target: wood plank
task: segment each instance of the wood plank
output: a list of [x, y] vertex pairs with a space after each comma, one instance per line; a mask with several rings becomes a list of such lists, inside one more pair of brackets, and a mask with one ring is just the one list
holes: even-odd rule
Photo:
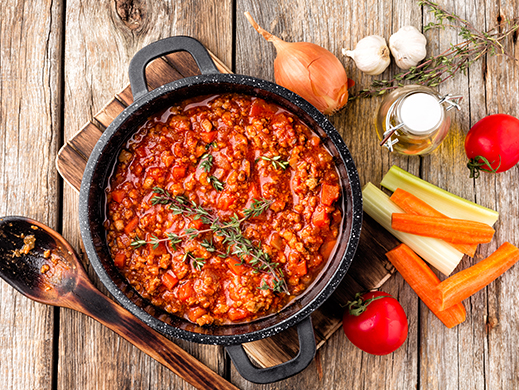
[[114, 96], [94, 117], [97, 121], [99, 123], [105, 128], [127, 107]]
[[[467, 313], [467, 320], [454, 329], [447, 329], [422, 303], [421, 308], [421, 320], [422, 324], [420, 354], [420, 383], [425, 388], [454, 388], [459, 387], [475, 389], [483, 389], [485, 380], [485, 364], [482, 352], [486, 337], [483, 316], [479, 313], [486, 312], [486, 296], [476, 295], [465, 302]], [[484, 88], [470, 88], [470, 85], [483, 85], [481, 69], [481, 63], [476, 63], [470, 68], [468, 76], [459, 74], [437, 88], [441, 94], [451, 93], [465, 96], [461, 104], [462, 110], [453, 113], [453, 119], [450, 133], [437, 152], [423, 158], [422, 178], [464, 198], [477, 201], [474, 195], [474, 181], [468, 178], [464, 148], [465, 135], [474, 114], [481, 110], [484, 106], [479, 106], [478, 101], [484, 101]], [[476, 1], [465, 4], [451, 0], [442, 2], [442, 6], [483, 29], [486, 18], [481, 11], [484, 6], [484, 1]], [[430, 52], [438, 53], [446, 49], [452, 43], [461, 42], [455, 29], [428, 32]], [[481, 246], [475, 259], [464, 258], [457, 270], [464, 268], [478, 261], [485, 246]], [[432, 20], [432, 14], [426, 13], [424, 23]], [[463, 345], [463, 353], [460, 353], [460, 345]], [[446, 277], [440, 274], [441, 279]]]
[[[144, 2], [117, 1], [104, 4], [70, 0], [66, 4], [67, 19], [65, 41], [66, 54], [65, 63], [65, 140], [72, 138], [78, 129], [104, 107], [106, 103], [117, 93], [118, 101], [127, 105], [133, 101], [129, 89], [123, 90], [128, 84], [128, 65], [132, 57], [139, 49], [156, 40], [173, 35], [191, 35], [199, 39], [210, 48], [227, 64], [231, 64], [232, 42], [232, 1], [190, 0], [179, 2], [166, 2], [155, 0]], [[149, 389], [192, 388], [168, 370], [99, 324], [74, 312], [62, 310], [60, 318], [60, 354], [57, 385], [58, 389], [112, 389], [116, 388]], [[80, 238], [77, 220], [77, 192], [66, 185], [63, 190], [64, 205], [63, 212], [63, 225], [64, 235], [74, 247], [80, 248]], [[179, 341], [179, 345], [221, 375], [226, 372], [227, 359], [222, 347], [206, 346]], [[86, 258], [83, 258], [91, 279], [101, 287]], [[208, 11], [218, 7], [218, 13]]]
[[69, 144], [65, 144], [60, 150], [56, 165], [58, 171], [67, 184], [68, 184], [78, 192], [80, 190], [82, 174], [85, 170], [87, 159], [81, 154]]
[[[29, 2], [6, 0], [0, 3], [0, 170], [0, 215], [28, 215], [53, 227], [58, 228], [58, 177], [53, 161], [59, 147], [61, 87], [60, 78], [62, 19], [62, 3], [37, 0]], [[53, 379], [54, 309], [28, 300], [0, 279], [0, 388], [7, 390], [38, 389], [51, 389]]]
[[120, 101], [128, 106], [133, 103], [133, 96], [131, 91], [131, 87], [128, 83], [128, 85], [118, 93], [116, 95], [119, 101]]
[[[73, 148], [86, 160], [87, 160], [100, 137], [103, 131], [96, 125], [89, 121], [80, 131], [69, 140], [68, 139], [67, 144]], [[61, 157], [59, 153], [58, 158]]]
[[[473, 306], [477, 341], [471, 341], [476, 337], [467, 333], [463, 341], [470, 339], [478, 356], [477, 374], [480, 378], [484, 375], [485, 388], [516, 388], [518, 383], [519, 359], [517, 355], [519, 317], [517, 312], [519, 269], [516, 265], [483, 291], [470, 300]], [[471, 121], [472, 125], [485, 116], [490, 114], [503, 113], [519, 117], [519, 100], [517, 94], [519, 90], [519, 69], [517, 64], [501, 56], [489, 57], [477, 73], [476, 83], [482, 88], [470, 88], [471, 96], [475, 94], [478, 99], [471, 100]], [[494, 208], [500, 212], [500, 218], [496, 225], [496, 235], [492, 243], [481, 249], [479, 258], [485, 257], [506, 241], [519, 246], [519, 201], [517, 187], [519, 176], [519, 165], [497, 175], [483, 174], [475, 182], [475, 198], [483, 205]], [[519, 4], [517, 0], [486, 2], [486, 13], [478, 12], [478, 20], [483, 19], [488, 28], [498, 23], [498, 16], [503, 20], [518, 16]], [[516, 33], [505, 42], [505, 48], [517, 59], [519, 54], [519, 46]], [[471, 84], [474, 71], [470, 72]]]
[[[348, 73], [357, 83], [358, 88], [368, 85], [373, 78], [357, 70], [351, 60], [345, 59], [340, 53], [343, 47], [351, 48], [364, 36], [378, 34], [388, 38], [399, 25], [412, 24], [421, 26], [421, 10], [414, 1], [408, 0], [394, 3], [365, 0], [352, 3], [307, 1], [303, 0], [291, 1], [286, 0], [268, 4], [255, 0], [239, 0], [237, 4], [236, 18], [237, 24], [236, 73], [247, 74], [273, 81], [273, 62], [276, 55], [274, 47], [254, 31], [243, 16], [244, 11], [249, 11], [260, 25], [286, 41], [308, 41], [321, 45], [337, 55], [345, 65]], [[341, 332], [336, 332], [320, 351], [320, 357], [300, 375], [283, 382], [287, 388], [337, 388], [360, 389], [380, 388], [381, 384], [386, 388], [401, 389], [413, 387], [417, 382], [417, 356], [416, 348], [418, 337], [417, 315], [418, 299], [401, 280], [386, 285], [389, 292], [400, 298], [406, 312], [411, 313], [410, 333], [405, 347], [385, 359], [376, 358], [360, 352], [347, 341]], [[380, 99], [369, 99], [350, 103], [346, 109], [331, 118], [332, 122], [339, 131], [349, 148], [357, 165], [362, 185], [369, 181], [378, 184], [392, 163], [399, 163], [415, 173], [419, 172], [419, 162], [404, 157], [389, 155], [387, 150], [380, 148], [370, 120], [378, 106]], [[231, 373], [239, 386], [247, 389], [254, 388], [240, 378], [233, 368]], [[376, 365], [378, 370], [349, 370], [344, 367], [372, 367]], [[397, 69], [394, 65], [379, 78], [386, 78]], [[343, 309], [336, 305], [335, 310], [342, 313]]]

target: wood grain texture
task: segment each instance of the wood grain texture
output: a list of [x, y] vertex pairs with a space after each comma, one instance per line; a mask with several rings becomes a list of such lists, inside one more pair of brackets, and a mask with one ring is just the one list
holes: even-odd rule
[[[517, 329], [519, 329], [519, 313], [516, 303], [519, 297], [518, 279], [519, 269], [515, 267], [475, 297], [481, 309], [478, 313], [476, 324], [480, 337], [479, 344], [483, 346], [478, 351], [486, 386], [500, 388], [517, 388], [519, 383], [519, 360], [517, 354]], [[519, 245], [519, 201], [517, 187], [519, 175], [519, 166], [515, 167], [500, 175], [484, 175], [474, 183], [476, 199], [483, 204], [494, 208], [500, 212], [500, 218], [496, 225], [496, 239], [481, 252], [481, 258], [494, 251], [504, 240]], [[488, 59], [481, 73], [481, 87], [480, 96], [485, 95], [485, 100], [479, 99], [487, 104], [481, 104], [471, 119], [471, 125], [488, 114], [506, 113], [519, 118], [519, 99], [517, 95], [519, 88], [519, 66], [503, 57], [494, 57]], [[518, 14], [519, 4], [516, 0], [506, 1], [502, 0], [485, 5], [485, 21], [488, 27], [498, 24], [499, 20], [504, 20]], [[519, 45], [516, 36], [508, 40], [505, 47], [515, 58], [519, 58]]]
[[[469, 389], [484, 389], [485, 379], [483, 353], [485, 335], [484, 316], [486, 309], [486, 298], [478, 294], [464, 302], [467, 313], [467, 320], [455, 329], [446, 329], [422, 303], [421, 320], [424, 325], [421, 332], [421, 338], [424, 342], [420, 358], [420, 368], [421, 382], [425, 388], [452, 388], [461, 387]], [[464, 138], [472, 120], [471, 115], [481, 115], [480, 111], [482, 107], [478, 104], [484, 97], [484, 90], [480, 88], [469, 88], [468, 80], [473, 85], [482, 85], [481, 62], [471, 68], [467, 76], [459, 75], [440, 86], [439, 91], [443, 94], [450, 93], [464, 95], [460, 111], [454, 112], [452, 125], [449, 135], [439, 149], [428, 157], [423, 158], [422, 171], [423, 178], [455, 194], [474, 201], [478, 201], [474, 195], [474, 181], [468, 178], [468, 172], [464, 150]], [[484, 6], [484, 2], [474, 2], [470, 4], [461, 4], [455, 1], [447, 1], [443, 4], [463, 18], [485, 29], [485, 20], [480, 10]], [[443, 31], [431, 31], [430, 48], [436, 52], [446, 49], [450, 42], [460, 42], [455, 29], [447, 29]], [[482, 258], [482, 252], [487, 250], [488, 245], [482, 245], [473, 261], [466, 255], [457, 270], [463, 268]], [[426, 14], [425, 24], [432, 20], [432, 15]], [[464, 345], [464, 353], [459, 353], [460, 345]], [[440, 274], [441, 279], [446, 277]], [[437, 363], [442, 360], [444, 364]]]
[[[65, 98], [64, 139], [69, 140], [91, 118], [99, 112], [111, 98], [128, 84], [128, 67], [130, 59], [139, 49], [152, 42], [169, 36], [182, 34], [191, 35], [199, 39], [220, 57], [229, 66], [232, 62], [232, 22], [231, 1], [146, 1], [88, 2], [73, 0], [67, 1], [66, 16], [65, 65]], [[96, 322], [67, 310], [62, 310], [60, 318], [60, 357], [58, 371], [58, 389], [149, 389], [192, 388], [168, 370]], [[77, 191], [65, 186], [63, 192], [63, 235], [77, 248], [81, 247], [77, 221]], [[195, 345], [185, 342], [178, 342], [181, 346], [219, 374], [225, 373], [227, 362], [224, 351], [220, 347]], [[121, 93], [123, 104], [131, 103], [131, 95]], [[97, 280], [88, 265], [88, 260], [83, 257], [92, 280]], [[106, 112], [106, 118], [112, 118], [114, 113]]]
[[[41, 220], [55, 228], [58, 224], [58, 176], [53, 164], [47, 157], [56, 154], [60, 137], [60, 58], [61, 48], [60, 44], [62, 8], [62, 2], [5, 0], [0, 5], [0, 215], [25, 214]], [[8, 390], [35, 389], [50, 389], [53, 378], [54, 309], [29, 301], [0, 280], [0, 388]]]
[[[77, 221], [77, 193], [66, 185], [61, 192], [53, 162], [61, 140], [70, 140], [70, 152], [89, 154], [89, 141], [72, 138], [115, 95], [125, 106], [132, 102], [131, 90], [126, 88], [128, 63], [136, 51], [152, 41], [179, 33], [197, 37], [235, 72], [272, 80], [275, 49], [251, 28], [242, 15], [249, 10], [261, 25], [286, 40], [315, 42], [336, 53], [359, 88], [367, 86], [373, 78], [358, 71], [351, 60], [341, 56], [342, 47], [353, 48], [360, 38], [375, 33], [387, 38], [405, 24], [421, 27], [433, 17], [413, 0], [353, 0], [348, 2], [307, 0], [268, 2], [257, 0], [115, 0], [110, 2], [60, 1], [2, 0], [0, 10], [0, 214], [26, 214], [61, 229], [76, 249], [81, 247]], [[409, 318], [409, 336], [403, 347], [389, 356], [375, 357], [358, 351], [339, 330], [322, 346], [313, 364], [300, 375], [277, 384], [258, 386], [241, 379], [220, 348], [180, 342], [182, 347], [242, 389], [462, 389], [519, 389], [518, 322], [519, 269], [513, 268], [495, 282], [466, 301], [467, 321], [453, 330], [445, 329], [397, 274], [382, 287], [400, 300]], [[93, 320], [65, 308], [58, 311], [30, 302], [0, 281], [0, 389], [187, 389], [192, 387]], [[377, 184], [392, 163], [447, 189], [500, 212], [495, 241], [480, 248], [475, 259], [465, 258], [459, 268], [475, 263], [506, 240], [519, 245], [519, 196], [516, 190], [519, 166], [499, 175], [483, 175], [476, 181], [467, 178], [462, 140], [472, 124], [487, 114], [500, 112], [519, 116], [519, 68], [502, 57], [485, 58], [473, 65], [466, 76], [458, 75], [440, 88], [442, 92], [463, 93], [462, 112], [456, 113], [451, 133], [439, 150], [425, 158], [405, 158], [378, 147], [371, 121], [380, 99], [356, 101], [331, 119], [344, 138], [356, 162], [363, 185], [370, 180]], [[484, 30], [500, 20], [518, 15], [519, 0], [443, 0], [440, 3]], [[427, 31], [429, 53], [433, 54], [458, 39], [454, 31]], [[517, 34], [506, 43], [510, 52], [519, 59]], [[398, 69], [393, 65], [378, 78], [389, 78]], [[86, 258], [82, 257], [91, 278], [96, 280]], [[175, 70], [182, 74], [191, 71], [189, 67]], [[338, 310], [329, 317], [340, 316]]]

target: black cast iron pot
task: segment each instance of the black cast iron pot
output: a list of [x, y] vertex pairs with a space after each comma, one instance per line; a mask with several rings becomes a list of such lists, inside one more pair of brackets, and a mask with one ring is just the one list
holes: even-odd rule
[[[129, 72], [134, 102], [115, 119], [102, 135], [89, 158], [81, 186], [79, 212], [81, 233], [87, 254], [95, 271], [104, 285], [120, 304], [152, 328], [168, 336], [200, 343], [224, 345], [241, 375], [250, 381], [258, 383], [268, 383], [287, 378], [303, 370], [313, 359], [316, 348], [310, 316], [333, 292], [347, 272], [356, 250], [362, 223], [362, 209], [361, 190], [358, 175], [350, 153], [340, 136], [330, 123], [316, 108], [294, 93], [276, 84], [248, 76], [219, 73], [205, 48], [195, 39], [183, 36], [177, 36], [158, 41], [140, 50], [131, 61]], [[311, 287], [291, 304], [278, 313], [249, 323], [223, 326], [201, 327], [156, 308], [140, 297], [120, 274], [114, 265], [108, 249], [104, 226], [106, 201], [105, 190], [121, 149], [125, 143], [149, 116], [188, 98], [217, 93], [235, 92], [256, 96], [279, 105], [295, 114], [321, 137], [323, 143], [333, 155], [340, 175], [343, 221], [337, 248], [326, 266]], [[260, 370], [251, 364], [241, 344], [274, 335], [297, 324], [300, 346], [299, 354], [293, 359], [281, 365]], [[187, 51], [193, 56], [203, 75], [181, 79], [148, 92], [145, 76], [146, 65], [157, 57], [178, 51]]]

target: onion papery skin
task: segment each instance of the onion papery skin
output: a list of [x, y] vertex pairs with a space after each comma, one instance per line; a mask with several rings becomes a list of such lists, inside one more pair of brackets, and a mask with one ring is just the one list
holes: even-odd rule
[[337, 57], [327, 50], [313, 43], [301, 42], [290, 43], [279, 40], [273, 41], [277, 50], [277, 56], [274, 62], [274, 74], [276, 83], [296, 93], [308, 101], [326, 115], [331, 115], [344, 106], [348, 101], [348, 80], [345, 69]]

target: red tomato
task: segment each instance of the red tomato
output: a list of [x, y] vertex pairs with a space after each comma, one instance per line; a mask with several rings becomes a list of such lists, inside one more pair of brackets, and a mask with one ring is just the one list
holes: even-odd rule
[[467, 165], [471, 171], [471, 177], [478, 177], [481, 170], [494, 173], [506, 171], [516, 165], [519, 161], [519, 119], [509, 115], [501, 114], [494, 114], [486, 117], [477, 122], [469, 131], [465, 140], [465, 147], [466, 155], [470, 160]]
[[[365, 293], [361, 295], [357, 294], [354, 303], [348, 306], [343, 318], [343, 328], [346, 335], [353, 344], [365, 352], [375, 355], [386, 355], [396, 350], [403, 344], [407, 337], [408, 331], [408, 323], [406, 315], [402, 307], [398, 301], [389, 294], [379, 291]], [[366, 305], [364, 311], [358, 315], [350, 314], [363, 305]]]

